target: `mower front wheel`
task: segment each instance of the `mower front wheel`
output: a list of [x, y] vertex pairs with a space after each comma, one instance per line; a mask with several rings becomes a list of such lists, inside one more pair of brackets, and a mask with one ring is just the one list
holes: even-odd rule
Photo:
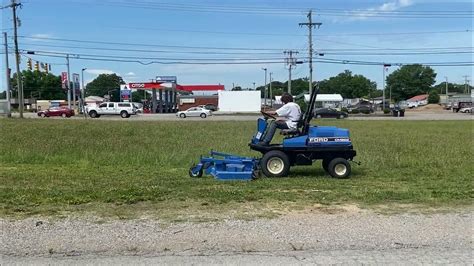
[[322, 162], [322, 166], [325, 172], [329, 173], [329, 164], [331, 160], [332, 159], [323, 159]]
[[351, 166], [349, 162], [346, 159], [342, 158], [335, 158], [329, 162], [328, 168], [328, 172], [331, 176], [335, 178], [344, 179], [349, 177], [351, 173]]
[[270, 151], [265, 154], [264, 155], [261, 160], [261, 169], [265, 176], [270, 177], [284, 177], [288, 175], [290, 167], [290, 162], [288, 156], [284, 153], [280, 151], [274, 151]]
[[203, 173], [203, 171], [201, 168], [199, 171], [195, 172], [193, 170], [195, 166], [193, 166], [189, 169], [189, 173], [188, 171], [190, 177], [202, 177]]

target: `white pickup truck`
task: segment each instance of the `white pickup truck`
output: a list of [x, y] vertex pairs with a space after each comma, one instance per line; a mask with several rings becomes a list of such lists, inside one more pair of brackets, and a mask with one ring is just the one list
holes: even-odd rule
[[91, 118], [97, 118], [101, 116], [102, 115], [119, 115], [123, 118], [128, 118], [132, 115], [135, 115], [137, 112], [137, 110], [133, 103], [125, 102], [104, 102], [106, 103], [102, 103], [98, 106], [86, 107], [87, 112]]

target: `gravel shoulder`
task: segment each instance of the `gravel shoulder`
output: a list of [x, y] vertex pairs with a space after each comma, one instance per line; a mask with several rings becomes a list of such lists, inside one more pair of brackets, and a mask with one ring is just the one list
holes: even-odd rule
[[157, 263], [176, 264], [185, 263], [216, 264], [239, 261], [243, 264], [253, 264], [258, 261], [265, 263], [313, 263], [317, 262], [332, 263], [395, 263], [401, 259], [408, 262], [443, 263], [465, 263], [472, 262], [473, 210], [468, 210], [452, 213], [384, 215], [365, 210], [339, 211], [333, 214], [307, 211], [299, 213], [291, 213], [275, 219], [260, 219], [251, 221], [235, 220], [226, 220], [218, 222], [166, 224], [156, 220], [145, 219], [105, 221], [92, 218], [69, 218], [57, 220], [51, 220], [36, 218], [14, 221], [10, 220], [0, 220], [2, 232], [0, 250], [4, 262], [28, 264], [33, 263], [49, 264], [53, 262], [68, 264], [88, 262], [105, 264], [118, 262], [127, 263]]

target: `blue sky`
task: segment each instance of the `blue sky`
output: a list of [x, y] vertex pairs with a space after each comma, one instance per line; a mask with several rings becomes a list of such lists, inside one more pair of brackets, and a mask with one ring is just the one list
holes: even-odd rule
[[[473, 1], [380, 0], [356, 1], [261, 0], [221, 1], [162, 0], [158, 1], [133, 0], [23, 0], [23, 7], [18, 13], [22, 25], [19, 30], [19, 36], [29, 37], [19, 39], [20, 49], [48, 52], [57, 56], [66, 53], [94, 56], [164, 58], [185, 59], [194, 58], [207, 59], [224, 58], [235, 59], [244, 58], [281, 60], [285, 49], [301, 50], [298, 57], [304, 60], [307, 55], [307, 29], [298, 27], [298, 22], [307, 22], [306, 13], [310, 8], [314, 9], [314, 21], [323, 23], [320, 29], [314, 31], [315, 50], [325, 52], [324, 59], [335, 59], [393, 63], [438, 62], [472, 62], [473, 40], [472, 29]], [[145, 65], [129, 62], [112, 62], [84, 60], [72, 57], [71, 62], [71, 72], [80, 73], [82, 68], [87, 68], [85, 75], [86, 83], [101, 73], [118, 73], [128, 82], [147, 81], [159, 75], [177, 75], [179, 84], [224, 84], [228, 90], [233, 84], [245, 87], [253, 87], [253, 81], [258, 86], [264, 84], [264, 72], [260, 69], [267, 68], [273, 73], [274, 80], [284, 81], [288, 80], [288, 71], [284, 64], [206, 65], [155, 64]], [[315, 62], [313, 80], [325, 79], [348, 69], [357, 74], [363, 74], [382, 87], [382, 67], [377, 65], [328, 64]], [[473, 75], [473, 66], [434, 66], [438, 74], [437, 82], [442, 82], [446, 75], [450, 82], [463, 83], [463, 75]], [[33, 55], [29, 57], [39, 61], [52, 64], [52, 72], [56, 74], [66, 70], [64, 58]], [[11, 9], [2, 9], [1, 29], [12, 36]], [[308, 63], [298, 66], [293, 72], [293, 78], [308, 77]], [[199, 49], [183, 48], [182, 46], [225, 48], [258, 48], [267, 50]], [[86, 43], [92, 41], [136, 44], [130, 45]], [[148, 51], [113, 51], [105, 49], [142, 50]], [[419, 54], [434, 51], [448, 52], [440, 54]], [[212, 54], [218, 52], [237, 53], [232, 55]], [[0, 75], [0, 81], [3, 88], [5, 81], [4, 75]], [[81, 42], [54, 40], [50, 38], [76, 40]], [[1, 0], [3, 5], [7, 5], [11, 0]], [[4, 74], [5, 65], [2, 59], [1, 67]], [[22, 60], [22, 68], [26, 68], [26, 60]], [[394, 66], [389, 69], [389, 73], [398, 68]], [[402, 53], [402, 55], [389, 55], [394, 52]], [[467, 53], [451, 53], [460, 50]], [[456, 11], [468, 13], [457, 15]], [[428, 48], [450, 48], [441, 50]], [[154, 61], [145, 58], [143, 62]]]

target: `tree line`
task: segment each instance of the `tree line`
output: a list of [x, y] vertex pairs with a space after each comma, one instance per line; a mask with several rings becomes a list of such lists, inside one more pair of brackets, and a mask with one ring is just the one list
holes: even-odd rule
[[[430, 67], [417, 64], [412, 65], [405, 65], [396, 70], [386, 77], [386, 90], [391, 89], [392, 97], [396, 102], [407, 99], [420, 94], [429, 94], [432, 92], [441, 93], [445, 93], [446, 82], [442, 82], [435, 85], [436, 72]], [[345, 71], [333, 77], [314, 83], [319, 89], [321, 93], [328, 94], [341, 94], [343, 98], [373, 98], [382, 96], [382, 91], [377, 89], [377, 84], [363, 75], [355, 74], [348, 70]], [[67, 93], [62, 87], [60, 77], [53, 74], [35, 71], [26, 70], [22, 72], [23, 83], [23, 87], [25, 98], [34, 98], [48, 100], [53, 100], [66, 99]], [[100, 74], [91, 82], [86, 85], [85, 96], [100, 96], [109, 95], [112, 101], [119, 101], [119, 89], [121, 84], [125, 84], [123, 78], [115, 74]], [[292, 95], [298, 95], [308, 92], [309, 82], [307, 78], [292, 79]], [[288, 82], [273, 81], [271, 84], [272, 88], [272, 95], [280, 95], [288, 90]], [[461, 93], [465, 92], [465, 84], [448, 83], [448, 91], [451, 92]], [[138, 91], [132, 94], [133, 101], [139, 101], [150, 96], [145, 93]], [[18, 87], [16, 80], [16, 74], [14, 74], [11, 80], [13, 97], [17, 96]], [[264, 90], [264, 86], [260, 86], [255, 89], [260, 90], [263, 98]], [[240, 87], [236, 87], [232, 90], [244, 90]], [[1, 98], [5, 98], [4, 92]], [[468, 89], [472, 89], [471, 85]]]

